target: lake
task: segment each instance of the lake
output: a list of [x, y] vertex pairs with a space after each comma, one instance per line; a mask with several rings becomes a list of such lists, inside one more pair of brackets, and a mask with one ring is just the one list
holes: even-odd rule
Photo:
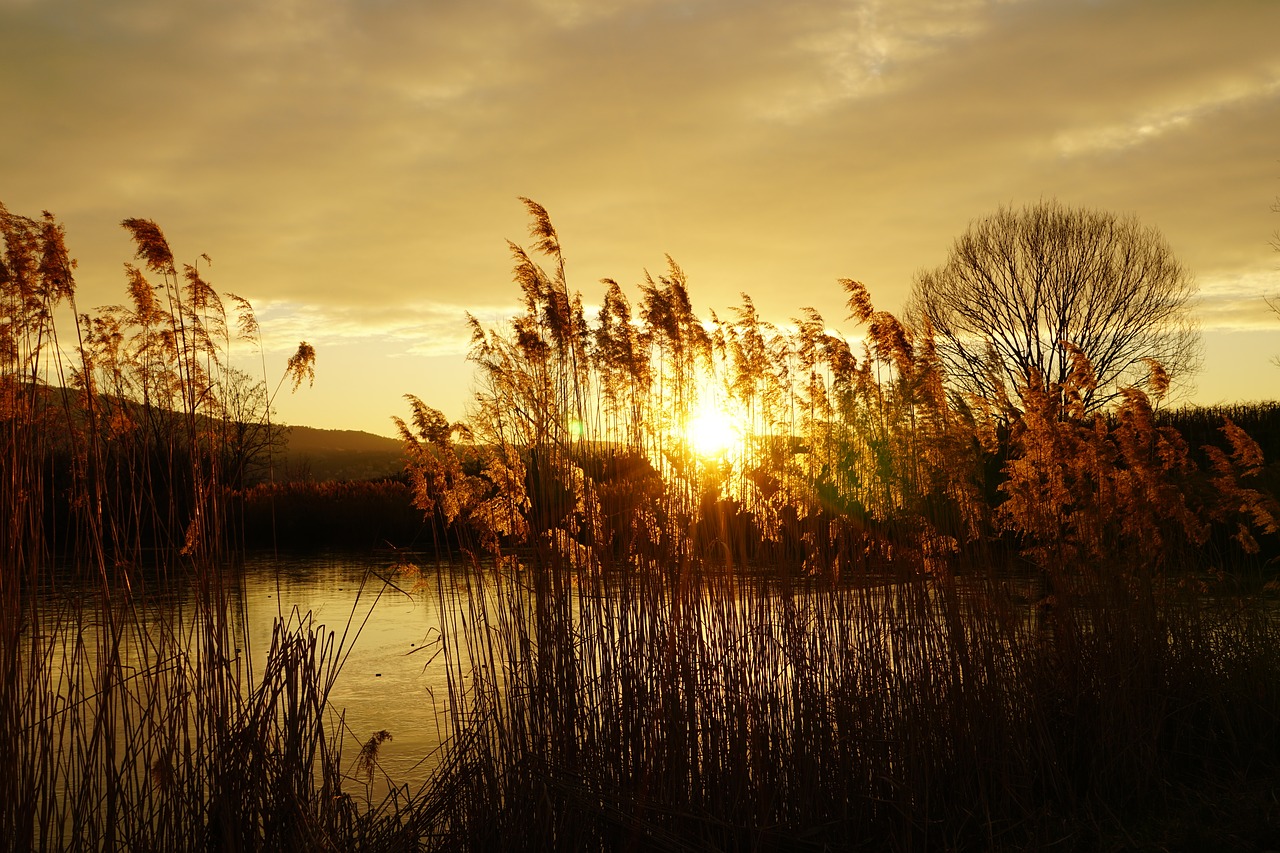
[[[315, 624], [346, 638], [345, 647], [348, 651], [329, 701], [334, 712], [344, 712], [344, 727], [351, 740], [344, 739], [344, 764], [354, 759], [360, 745], [376, 732], [386, 730], [393, 736], [380, 747], [378, 761], [383, 774], [371, 792], [376, 803], [389, 783], [417, 789], [434, 766], [433, 753], [443, 740], [447, 697], [444, 657], [440, 652], [440, 598], [436, 587], [414, 589], [414, 577], [396, 571], [393, 559], [330, 554], [304, 557], [254, 556], [247, 560], [243, 576], [244, 613], [256, 670], [259, 674], [270, 643], [273, 621], [294, 611], [310, 613]], [[420, 564], [427, 582], [434, 582], [438, 570], [448, 586], [449, 568]]]
[[[415, 793], [435, 769], [448, 728], [449, 694], [443, 640], [456, 638], [460, 620], [479, 621], [473, 611], [478, 573], [430, 560], [415, 560], [417, 571], [402, 567], [403, 555], [323, 553], [303, 555], [249, 554], [242, 569], [227, 570], [222, 577], [228, 598], [230, 644], [224, 652], [243, 689], [261, 682], [276, 623], [296, 624], [304, 618], [321, 637], [332, 634], [340, 650], [341, 666], [329, 697], [328, 732], [342, 731], [345, 792], [368, 804], [378, 804], [394, 786]], [[140, 672], [180, 657], [200, 657], [204, 633], [194, 628], [204, 611], [195, 599], [195, 584], [135, 578], [133, 597], [121, 652], [128, 670]], [[734, 649], [749, 641], [780, 649], [789, 605], [747, 577], [707, 582], [697, 609], [703, 632], [717, 630], [712, 644]], [[63, 580], [57, 588], [44, 589], [40, 598], [41, 635], [60, 638], [49, 681], [93, 676], [68, 650], [76, 643], [90, 649], [101, 648], [102, 604], [94, 588]], [[868, 648], [886, 644], [889, 632], [871, 623], [894, 619], [896, 585], [878, 585], [846, 593], [865, 605], [821, 616], [823, 620], [853, 618], [849, 636]], [[354, 769], [361, 745], [382, 730], [392, 735], [380, 747], [373, 782], [368, 786]], [[613, 599], [598, 617], [612, 625], [634, 607]], [[492, 595], [493, 571], [485, 571], [485, 597]], [[886, 646], [884, 659], [892, 661], [898, 652]], [[885, 614], [868, 622], [868, 613]]]
[[[378, 752], [378, 769], [372, 787], [348, 780], [344, 788], [354, 797], [379, 802], [393, 784], [416, 791], [436, 765], [436, 751], [444, 738], [448, 694], [441, 640], [441, 601], [451, 601], [456, 594], [469, 595], [464, 584], [455, 585], [450, 567], [418, 562], [420, 576], [396, 568], [396, 557], [326, 553], [302, 556], [253, 554], [246, 558], [244, 568], [225, 573], [234, 650], [226, 656], [247, 685], [261, 681], [277, 619], [293, 623], [307, 617], [320, 635], [332, 632], [342, 651], [342, 665], [329, 698], [329, 731], [343, 730], [343, 770], [351, 775], [361, 745], [379, 730], [391, 733]], [[74, 649], [99, 649], [104, 616], [96, 587], [64, 578], [38, 595], [40, 629], [24, 631], [48, 651], [50, 683], [92, 677], [93, 663]], [[127, 671], [157, 666], [155, 648], [175, 649], [175, 641], [157, 643], [159, 635], [179, 633], [176, 645], [198, 655], [195, 626], [200, 612], [190, 583], [161, 583], [154, 579], [134, 581], [135, 594], [120, 651]]]

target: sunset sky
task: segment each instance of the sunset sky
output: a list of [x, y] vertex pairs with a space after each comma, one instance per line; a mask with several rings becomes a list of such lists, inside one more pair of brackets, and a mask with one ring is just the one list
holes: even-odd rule
[[154, 218], [183, 262], [210, 254], [212, 284], [252, 300], [262, 322], [273, 380], [302, 338], [318, 349], [316, 386], [276, 402], [287, 422], [392, 434], [391, 416], [408, 414], [400, 395], [412, 392], [453, 418], [463, 415], [469, 380], [463, 311], [494, 322], [516, 308], [506, 240], [526, 241], [523, 195], [548, 208], [563, 241], [571, 283], [594, 305], [606, 275], [629, 287], [674, 256], [689, 276], [695, 309], [725, 311], [745, 290], [767, 318], [782, 323], [810, 304], [847, 332], [838, 277], [861, 279], [882, 309], [900, 309], [917, 270], [938, 265], [969, 222], [1004, 206], [1045, 199], [1132, 215], [1160, 229], [1198, 283], [1206, 361], [1190, 400], [1272, 399], [1280, 386], [1280, 321], [1263, 300], [1280, 293], [1280, 255], [1271, 246], [1280, 218], [1271, 208], [1280, 192], [1280, 2], [1145, 0], [843, 0], [419, 0], [111, 0], [0, 0], [0, 201], [13, 213], [35, 216], [47, 208], [65, 223], [78, 270], [80, 310], [125, 300], [123, 265], [134, 254], [122, 218]]

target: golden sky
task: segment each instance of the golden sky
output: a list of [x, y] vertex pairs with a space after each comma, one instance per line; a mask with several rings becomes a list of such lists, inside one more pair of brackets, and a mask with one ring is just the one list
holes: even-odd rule
[[917, 270], [938, 265], [972, 219], [1044, 198], [1131, 215], [1159, 228], [1200, 285], [1207, 358], [1192, 400], [1272, 399], [1280, 382], [1280, 322], [1262, 299], [1280, 292], [1280, 257], [1269, 244], [1280, 223], [1270, 208], [1280, 193], [1280, 2], [1151, 0], [504, 0], [0, 0], [0, 201], [16, 214], [52, 211], [67, 225], [70, 251], [79, 259], [80, 310], [124, 300], [123, 263], [133, 255], [121, 218], [147, 217], [160, 223], [181, 261], [209, 253], [214, 286], [246, 296], [258, 307], [274, 372], [303, 338], [319, 351], [315, 387], [277, 401], [284, 421], [389, 434], [406, 392], [455, 417], [462, 415], [469, 379], [463, 311], [491, 321], [515, 309], [506, 239], [524, 242], [527, 224], [519, 195], [547, 206], [561, 235], [572, 283], [592, 305], [606, 276], [630, 286], [674, 256], [689, 276], [696, 310], [725, 312], [745, 290], [767, 318], [782, 323], [810, 304], [847, 332], [838, 277], [862, 279], [881, 308], [900, 309]]

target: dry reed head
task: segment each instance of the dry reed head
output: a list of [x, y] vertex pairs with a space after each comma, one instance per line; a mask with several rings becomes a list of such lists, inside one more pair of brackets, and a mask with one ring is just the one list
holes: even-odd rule
[[557, 234], [546, 209], [538, 203], [522, 196], [520, 200], [524, 205], [530, 216], [530, 224], [529, 233], [534, 239], [534, 248], [541, 253], [548, 255], [560, 255], [560, 246]]
[[355, 768], [357, 776], [364, 776], [367, 784], [372, 784], [373, 777], [377, 764], [377, 760], [382, 744], [393, 739], [392, 733], [384, 729], [376, 732], [366, 741], [362, 745], [355, 763]]
[[861, 324], [869, 322], [874, 312], [869, 293], [864, 284], [850, 279], [840, 279], [839, 282], [848, 294], [847, 304], [851, 312], [849, 318]]
[[304, 380], [310, 385], [314, 385], [316, 354], [314, 347], [304, 341], [299, 343], [296, 352], [289, 358], [286, 369], [286, 375], [292, 379], [292, 386], [295, 391], [299, 388]]
[[1159, 401], [1163, 399], [1169, 390], [1171, 382], [1171, 376], [1159, 360], [1152, 358], [1142, 359], [1148, 368], [1147, 391]]
[[152, 220], [130, 218], [122, 221], [121, 225], [130, 232], [137, 247], [137, 257], [145, 261], [148, 269], [157, 274], [168, 276], [176, 275], [174, 257], [167, 241], [158, 225]]

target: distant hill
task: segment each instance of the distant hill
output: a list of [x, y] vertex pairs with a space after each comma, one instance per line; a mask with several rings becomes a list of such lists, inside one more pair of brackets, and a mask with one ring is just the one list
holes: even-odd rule
[[365, 480], [395, 475], [403, 470], [405, 459], [399, 440], [360, 431], [319, 429], [305, 426], [290, 426], [287, 435], [287, 447], [283, 455], [277, 458], [277, 479], [294, 480]]
[[[252, 485], [272, 478], [276, 482], [370, 480], [394, 476], [403, 472], [406, 460], [399, 440], [362, 431], [321, 429], [307, 426], [272, 424], [272, 429], [285, 431], [286, 446], [283, 451], [277, 450], [273, 459], [274, 475], [268, 472], [265, 458], [255, 462], [246, 477], [245, 485]], [[61, 411], [69, 404], [74, 417], [82, 404], [80, 392], [74, 389], [38, 383], [39, 406]], [[139, 403], [103, 395], [103, 405], [127, 411], [139, 411]], [[197, 419], [202, 425], [208, 423], [202, 414]], [[181, 418], [177, 413], [168, 413], [169, 418]], [[0, 411], [0, 424], [5, 419]]]
[[335, 452], [388, 452], [401, 453], [401, 442], [397, 439], [356, 430], [334, 430], [294, 425], [289, 427], [289, 447], [291, 452]]

